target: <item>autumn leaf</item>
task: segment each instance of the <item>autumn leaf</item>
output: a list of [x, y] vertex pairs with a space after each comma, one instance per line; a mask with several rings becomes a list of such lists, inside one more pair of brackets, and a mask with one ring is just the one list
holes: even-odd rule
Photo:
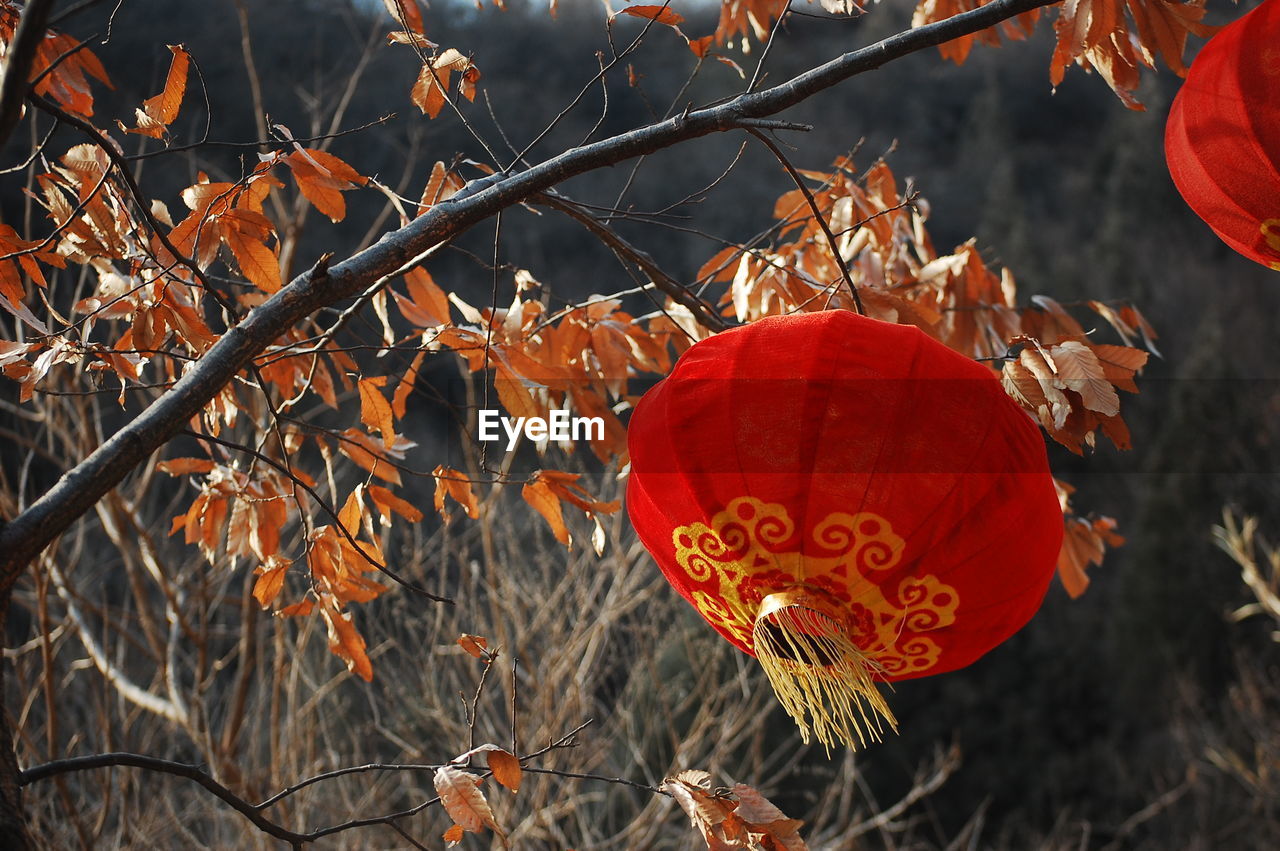
[[[541, 514], [550, 527], [557, 541], [569, 547], [573, 541], [564, 521], [561, 500], [582, 510], [594, 519], [597, 513], [610, 514], [620, 509], [620, 503], [616, 501], [604, 502], [595, 500], [577, 483], [581, 475], [552, 470], [542, 470], [535, 473], [522, 489], [522, 498]], [[603, 530], [596, 521], [597, 534], [593, 534], [593, 546], [599, 554], [603, 546]]]
[[479, 833], [488, 828], [497, 835], [505, 847], [509, 847], [505, 834], [496, 822], [493, 812], [479, 787], [480, 777], [452, 765], [443, 765], [435, 773], [432, 782], [446, 812], [452, 820], [466, 832]]
[[709, 849], [725, 849], [733, 847], [725, 844], [724, 825], [729, 819], [736, 804], [726, 799], [713, 796], [710, 791], [710, 775], [701, 771], [684, 771], [672, 778], [667, 778], [658, 788], [670, 795], [687, 815], [693, 825], [701, 834]]
[[228, 211], [218, 217], [221, 237], [231, 251], [244, 276], [269, 294], [281, 289], [282, 281], [279, 260], [274, 251], [266, 246], [265, 242], [274, 232], [274, 228], [264, 215], [251, 210], [236, 208]]
[[346, 207], [342, 192], [367, 185], [368, 180], [340, 158], [326, 151], [304, 148], [285, 156], [281, 161], [289, 167], [302, 195], [322, 213], [335, 223], [344, 220], [346, 213]]
[[436, 511], [448, 522], [450, 516], [445, 509], [445, 501], [446, 495], [463, 507], [469, 518], [476, 519], [479, 515], [479, 508], [477, 500], [466, 477], [457, 471], [440, 465], [432, 472], [436, 482], [435, 498], [434, 502]]
[[641, 5], [622, 8], [617, 14], [624, 14], [657, 22], [674, 28], [684, 21], [683, 17], [666, 6], [650, 5]]
[[703, 58], [707, 55], [714, 37], [715, 36], [707, 36], [695, 39], [689, 39], [688, 46], [692, 53], [699, 58]]
[[313, 600], [307, 599], [303, 600], [280, 609], [274, 614], [278, 617], [295, 617], [308, 615], [313, 611], [315, 604]]
[[254, 597], [264, 609], [269, 607], [282, 591], [285, 579], [290, 563], [288, 559], [273, 555], [269, 557], [266, 563], [255, 569], [255, 574], [259, 577], [256, 581], [252, 593]]
[[352, 614], [341, 610], [337, 600], [331, 594], [321, 594], [321, 614], [328, 632], [330, 650], [345, 662], [348, 669], [367, 682], [371, 681], [373, 676], [372, 667], [367, 655], [365, 641], [356, 629]]
[[1086, 408], [1106, 416], [1115, 416], [1119, 411], [1119, 400], [1097, 357], [1089, 347], [1077, 341], [1068, 341], [1050, 348], [1047, 354], [1051, 359], [1062, 386], [1079, 393]]
[[415, 215], [420, 216], [428, 209], [436, 204], [448, 199], [465, 185], [463, 179], [447, 167], [442, 161], [437, 161], [433, 166], [432, 170], [421, 196]]
[[424, 62], [411, 93], [412, 102], [431, 119], [437, 117], [447, 101], [452, 74], [456, 72], [460, 75], [459, 93], [470, 101], [474, 98], [476, 81], [480, 78], [480, 72], [463, 53], [453, 48], [448, 48], [436, 57]]
[[391, 525], [390, 519], [393, 512], [400, 515], [410, 522], [418, 522], [422, 520], [423, 516], [422, 512], [410, 503], [394, 494], [386, 488], [376, 485], [369, 485], [367, 489], [370, 496], [381, 515], [381, 522], [384, 527]]
[[405, 280], [408, 292], [407, 298], [392, 290], [392, 294], [405, 320], [418, 327], [431, 328], [449, 324], [450, 318], [448, 297], [434, 281], [428, 272], [420, 267], [416, 267], [405, 273]]
[[497, 781], [513, 793], [517, 793], [522, 783], [522, 769], [519, 759], [504, 749], [493, 746], [487, 746], [491, 749], [485, 751], [487, 765]]
[[481, 636], [473, 635], [464, 633], [458, 638], [456, 643], [466, 652], [475, 658], [488, 660], [490, 656], [487, 639]]
[[496, 745], [489, 743], [473, 748], [453, 759], [452, 763], [456, 765], [464, 765], [476, 756], [483, 755], [491, 773], [499, 783], [514, 793], [518, 792], [522, 779], [522, 769], [519, 760], [508, 751]]
[[209, 459], [187, 457], [163, 460], [157, 463], [156, 468], [161, 471], [173, 476], [209, 473], [214, 469], [215, 462]]
[[424, 33], [423, 19], [416, 0], [383, 0], [383, 4], [393, 19], [408, 32], [420, 35]]
[[1090, 582], [1087, 571], [1090, 564], [1098, 565], [1102, 563], [1107, 547], [1116, 547], [1125, 544], [1125, 539], [1115, 532], [1116, 522], [1110, 517], [1097, 517], [1083, 518], [1075, 515], [1069, 499], [1074, 490], [1070, 485], [1055, 478], [1053, 481], [1064, 517], [1064, 538], [1057, 562], [1058, 577], [1070, 597], [1076, 598], [1083, 594]]
[[1081, 517], [1066, 519], [1064, 537], [1057, 563], [1058, 575], [1063, 587], [1072, 598], [1077, 598], [1083, 594], [1090, 583], [1086, 570], [1090, 564], [1100, 564], [1105, 553], [1105, 547], [1102, 541], [1094, 532], [1092, 525]]
[[26, 273], [37, 286], [47, 287], [46, 279], [35, 260], [39, 259], [46, 263], [60, 267], [66, 266], [62, 257], [51, 251], [40, 250], [41, 243], [21, 239], [10, 225], [0, 223], [0, 254], [18, 256], [0, 260], [0, 307], [22, 320], [41, 334], [47, 334], [48, 330], [44, 323], [36, 317], [24, 303], [26, 292], [22, 280], [22, 272]]
[[136, 111], [137, 127], [126, 129], [126, 132], [145, 135], [155, 138], [161, 138], [167, 132], [167, 128], [177, 117], [185, 94], [190, 56], [183, 45], [169, 45], [169, 50], [174, 54], [162, 92], [144, 101], [142, 108]]
[[1107, 380], [1120, 389], [1135, 393], [1139, 391], [1132, 377], [1146, 364], [1149, 356], [1147, 352], [1132, 347], [1102, 344], [1091, 347], [1101, 365]]
[[750, 834], [762, 833], [763, 847], [784, 851], [807, 851], [808, 847], [798, 833], [799, 828], [804, 825], [802, 821], [788, 818], [781, 810], [751, 786], [739, 783], [733, 786], [731, 791], [739, 803], [733, 814], [743, 822]]
[[385, 383], [385, 375], [375, 378], [361, 378], [357, 384], [361, 402], [361, 420], [368, 428], [377, 430], [382, 434], [384, 447], [388, 448], [394, 445], [396, 439], [394, 414], [391, 406], [380, 389]]
[[1139, 85], [1139, 66], [1154, 68], [1157, 54], [1176, 73], [1185, 75], [1186, 69], [1181, 59], [1189, 33], [1208, 35], [1213, 31], [1200, 23], [1205, 13], [1205, 0], [1069, 0], [1059, 7], [1059, 15], [1054, 27], [1058, 40], [1050, 65], [1050, 80], [1055, 87], [1060, 83], [1068, 66], [1074, 62], [1087, 70], [1096, 70], [1127, 106], [1140, 111], [1143, 107], [1133, 94]]
[[571, 537], [565, 525], [559, 499], [546, 482], [538, 480], [534, 480], [524, 485], [522, 489], [522, 498], [540, 513], [551, 528], [555, 539], [567, 547], [571, 545]]
[[389, 447], [375, 442], [373, 438], [358, 429], [351, 428], [343, 431], [337, 444], [340, 452], [348, 457], [364, 470], [394, 485], [402, 484], [398, 469], [391, 463], [391, 459], [399, 460], [404, 457], [404, 450], [415, 445], [401, 436], [397, 437], [393, 446]]
[[750, 33], [759, 41], [764, 42], [768, 37], [772, 23], [785, 12], [791, 0], [722, 0], [721, 4], [719, 24], [714, 35], [715, 43], [724, 44], [740, 33], [745, 37]]
[[114, 88], [100, 60], [94, 52], [69, 33], [57, 33], [49, 31], [41, 41], [31, 68], [32, 79], [39, 79], [34, 88], [36, 94], [53, 98], [59, 105], [71, 112], [86, 118], [94, 115], [94, 101], [88, 78], [94, 78], [109, 88]]

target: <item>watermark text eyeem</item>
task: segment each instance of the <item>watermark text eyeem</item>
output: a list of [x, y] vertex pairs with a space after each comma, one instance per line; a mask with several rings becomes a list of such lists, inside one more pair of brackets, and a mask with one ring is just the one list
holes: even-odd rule
[[603, 417], [571, 417], [567, 410], [551, 410], [548, 419], [540, 417], [509, 417], [494, 409], [481, 409], [478, 413], [478, 439], [483, 442], [494, 442], [500, 440], [499, 425], [507, 438], [506, 451], [514, 449], [521, 434], [535, 442], [546, 439], [555, 442], [604, 439], [605, 424]]

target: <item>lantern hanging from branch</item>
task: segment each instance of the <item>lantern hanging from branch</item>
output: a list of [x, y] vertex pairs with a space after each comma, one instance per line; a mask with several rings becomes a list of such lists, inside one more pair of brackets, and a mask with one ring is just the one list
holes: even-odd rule
[[1038, 609], [1053, 575], [1064, 526], [1040, 431], [1006, 394], [990, 370], [935, 341], [918, 330], [837, 310], [762, 320], [695, 343], [638, 405], [629, 424], [630, 474], [627, 508], [640, 538], [677, 591], [729, 642], [760, 660], [779, 699], [809, 741], [811, 731], [827, 746], [879, 737], [882, 719], [897, 727], [876, 683], [946, 672], [971, 663], [1021, 628]]
[[1248, 258], [1280, 270], [1280, 0], [1269, 0], [1218, 32], [1201, 48], [1172, 106], [1166, 127], [1165, 150], [1170, 174], [1187, 204], [1231, 247]]

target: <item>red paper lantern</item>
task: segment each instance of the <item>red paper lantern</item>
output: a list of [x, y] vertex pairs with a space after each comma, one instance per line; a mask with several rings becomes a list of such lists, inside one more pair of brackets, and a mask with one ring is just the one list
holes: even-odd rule
[[640, 538], [673, 586], [726, 640], [760, 660], [779, 698], [808, 741], [811, 729], [825, 745], [879, 737], [880, 717], [897, 726], [874, 682], [942, 673], [971, 663], [1021, 628], [1039, 607], [1054, 572], [1064, 526], [1040, 431], [1006, 394], [990, 370], [931, 339], [915, 327], [890, 324], [838, 310], [766, 319], [713, 336], [690, 347], [667, 377], [645, 395], [630, 418], [628, 512]]
[[1269, 0], [1222, 30], [1206, 43], [1196, 57], [1173, 104], [1166, 127], [1165, 150], [1170, 174], [1187, 204], [1231, 247], [1250, 259], [1280, 270], [1280, 0]]

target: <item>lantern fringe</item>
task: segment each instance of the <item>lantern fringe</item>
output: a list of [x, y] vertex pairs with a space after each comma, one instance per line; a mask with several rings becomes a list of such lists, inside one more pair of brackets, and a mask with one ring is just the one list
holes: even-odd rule
[[877, 686], [875, 676], [881, 668], [854, 644], [837, 618], [787, 599], [787, 594], [767, 596], [753, 628], [754, 651], [782, 705], [800, 728], [803, 741], [808, 744], [812, 732], [828, 751], [841, 742], [853, 748], [881, 739], [884, 721], [896, 733], [897, 722]]

